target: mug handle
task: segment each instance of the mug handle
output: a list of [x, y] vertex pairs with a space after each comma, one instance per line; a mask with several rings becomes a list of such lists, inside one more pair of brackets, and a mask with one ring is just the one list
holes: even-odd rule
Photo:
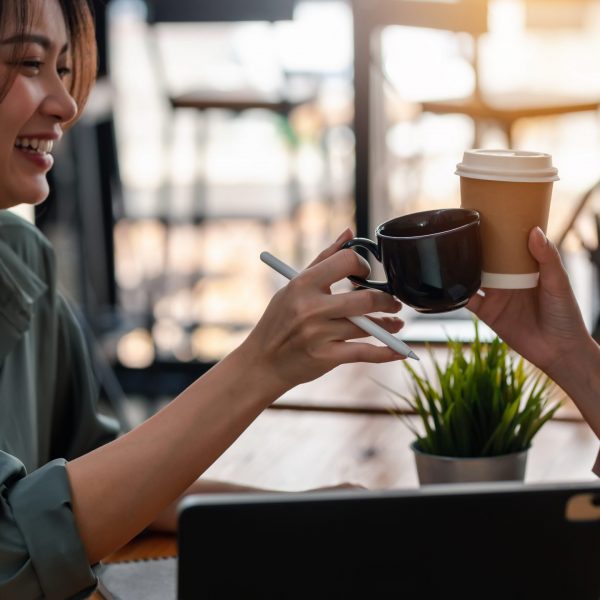
[[[361, 247], [373, 254], [377, 261], [381, 262], [381, 257], [379, 247], [376, 243], [369, 239], [365, 238], [355, 238], [346, 242], [342, 245], [342, 249]], [[376, 281], [364, 279], [357, 276], [349, 276], [348, 278], [354, 283], [360, 286], [385, 292], [391, 294], [388, 282], [386, 281]]]

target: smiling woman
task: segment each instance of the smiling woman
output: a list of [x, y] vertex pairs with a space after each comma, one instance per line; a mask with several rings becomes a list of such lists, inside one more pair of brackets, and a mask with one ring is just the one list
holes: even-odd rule
[[88, 65], [78, 61], [77, 68], [72, 67], [71, 38], [81, 46], [89, 36], [91, 14], [82, 13], [76, 2], [62, 2], [70, 15], [69, 23], [63, 19], [61, 6], [56, 2], [47, 2], [31, 5], [27, 2], [10, 2], [1, 4], [0, 22], [2, 26], [0, 41], [3, 110], [0, 114], [0, 162], [3, 170], [0, 179], [0, 196], [3, 208], [19, 203], [37, 203], [45, 199], [48, 194], [47, 173], [53, 165], [52, 146], [61, 136], [63, 127], [77, 116], [77, 104], [70, 92], [75, 88], [83, 102], [91, 84], [93, 71], [83, 75], [94, 63], [93, 55]]
[[[183, 392], [157, 415], [116, 440], [116, 425], [96, 413], [97, 388], [81, 331], [68, 305], [57, 291], [54, 254], [48, 242], [37, 230], [8, 211], [0, 210], [0, 596], [1, 600], [58, 599], [84, 596], [97, 583], [92, 566], [148, 526], [174, 529], [175, 506], [182, 493], [243, 490], [243, 487], [198, 480], [201, 474], [228, 448], [251, 422], [280, 395], [296, 385], [318, 377], [340, 364], [361, 361], [377, 363], [401, 359], [392, 349], [354, 340], [366, 334], [346, 319], [373, 312], [396, 313], [402, 305], [390, 295], [369, 289], [332, 295], [329, 287], [350, 275], [366, 276], [369, 268], [353, 251], [339, 249], [353, 234], [347, 229], [286, 287], [276, 294], [254, 329], [238, 348]], [[90, 0], [0, 0], [0, 209], [41, 202], [48, 194], [47, 174], [53, 163], [51, 148], [80, 113], [95, 75], [95, 54]], [[371, 318], [391, 333], [399, 330], [403, 322], [391, 315]]]

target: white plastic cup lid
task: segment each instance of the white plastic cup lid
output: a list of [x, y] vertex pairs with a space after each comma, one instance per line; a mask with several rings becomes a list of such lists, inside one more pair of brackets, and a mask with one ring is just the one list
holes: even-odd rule
[[516, 150], [498, 149], [472, 149], [464, 152], [462, 162], [457, 165], [455, 174], [466, 178], [497, 181], [520, 182], [551, 182], [559, 180], [558, 171], [552, 164], [552, 159], [549, 154]]

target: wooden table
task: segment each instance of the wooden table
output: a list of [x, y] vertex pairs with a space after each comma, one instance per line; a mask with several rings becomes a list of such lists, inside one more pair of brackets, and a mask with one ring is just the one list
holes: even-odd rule
[[[409, 408], [406, 404], [385, 390], [382, 385], [402, 393], [410, 389], [406, 371], [401, 363], [390, 363], [378, 365], [359, 363], [360, 364], [343, 365], [315, 381], [298, 386], [288, 392], [272, 406], [276, 409], [327, 411], [339, 413], [373, 414], [388, 415], [397, 403], [400, 407]], [[445, 364], [447, 349], [445, 345], [431, 345], [429, 351], [420, 344], [411, 345], [420, 358], [420, 363], [410, 361], [411, 365], [429, 376], [434, 377], [435, 373], [430, 351], [439, 364]], [[554, 392], [556, 399], [562, 399], [564, 403], [556, 416], [561, 420], [582, 421], [581, 413], [572, 403], [557, 386]]]
[[[279, 400], [276, 408], [263, 413], [206, 473], [206, 477], [271, 489], [297, 491], [351, 482], [372, 489], [408, 488], [417, 486], [417, 476], [409, 446], [413, 435], [398, 418], [386, 413], [390, 405], [385, 394], [373, 379], [400, 386], [404, 376], [399, 365], [353, 365], [343, 367], [313, 383], [300, 386]], [[591, 470], [598, 448], [598, 441], [571, 404], [563, 410], [563, 420], [555, 420], [545, 425], [537, 436], [529, 457], [526, 482], [594, 480]], [[106, 559], [111, 562], [176, 555], [175, 536], [143, 535]], [[336, 408], [343, 412], [331, 412]]]

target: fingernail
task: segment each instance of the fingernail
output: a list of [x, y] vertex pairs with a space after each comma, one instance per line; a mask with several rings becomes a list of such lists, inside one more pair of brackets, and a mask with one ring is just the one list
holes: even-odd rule
[[335, 241], [334, 244], [336, 244], [344, 239], [347, 234], [350, 230], [349, 228], [346, 228], [338, 237]]
[[541, 239], [539, 240], [543, 240], [544, 244], [548, 244], [548, 240], [542, 229], [538, 226], [536, 226], [535, 229], [535, 234]]

